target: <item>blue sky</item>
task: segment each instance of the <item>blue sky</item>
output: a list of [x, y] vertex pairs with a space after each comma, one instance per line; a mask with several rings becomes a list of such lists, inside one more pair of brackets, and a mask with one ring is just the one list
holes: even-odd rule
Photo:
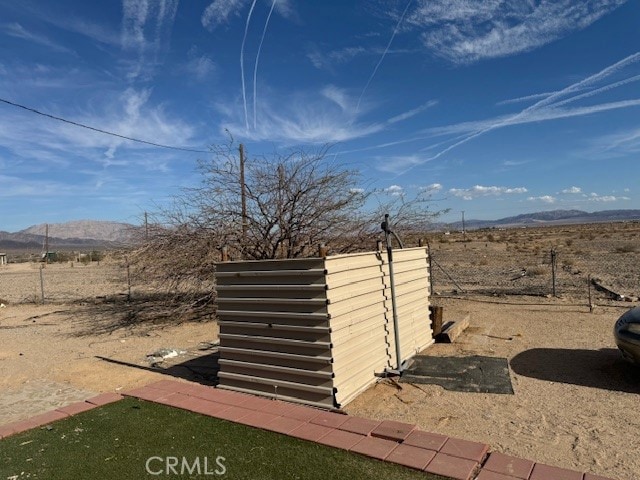
[[[0, 98], [60, 117], [123, 135], [181, 148], [206, 151], [209, 145], [226, 142], [226, 129], [254, 155], [300, 146], [307, 147], [331, 143], [331, 157], [362, 172], [363, 186], [410, 198], [424, 188], [433, 193], [434, 209], [451, 208], [444, 220], [456, 221], [464, 209], [466, 218], [494, 219], [530, 211], [576, 208], [588, 211], [640, 207], [640, 2], [620, 0], [543, 1], [535, 0], [369, 0], [365, 1], [239, 0], [133, 0], [94, 2], [71, 0], [0, 0]], [[15, 231], [37, 223], [93, 219], [139, 222], [142, 212], [163, 204], [181, 188], [197, 184], [196, 161], [208, 154], [159, 148], [77, 128], [0, 102], [0, 230]]]

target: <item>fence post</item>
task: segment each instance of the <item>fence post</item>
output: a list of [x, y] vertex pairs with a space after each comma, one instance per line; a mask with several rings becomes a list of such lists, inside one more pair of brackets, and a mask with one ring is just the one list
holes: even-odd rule
[[40, 276], [41, 296], [41, 303], [44, 304], [45, 302], [44, 283], [43, 274], [43, 270], [44, 266], [42, 263], [40, 266]]
[[221, 260], [222, 262], [226, 262], [229, 261], [228, 247], [226, 245], [221, 247]]
[[324, 258], [328, 255], [328, 250], [325, 244], [326, 243], [320, 243], [318, 247], [318, 253], [319, 257]]
[[430, 246], [430, 244], [427, 240], [427, 252], [429, 275], [429, 286], [430, 288], [429, 295], [432, 296], [434, 295], [434, 291], [433, 272], [432, 258]]
[[127, 279], [128, 292], [127, 295], [127, 301], [130, 302], [131, 300], [131, 281], [130, 268], [130, 264], [127, 256], [125, 256], [126, 265]]
[[555, 248], [552, 248], [551, 252], [551, 256], [552, 278], [552, 292], [554, 297], [556, 297], [556, 274], [557, 254]]

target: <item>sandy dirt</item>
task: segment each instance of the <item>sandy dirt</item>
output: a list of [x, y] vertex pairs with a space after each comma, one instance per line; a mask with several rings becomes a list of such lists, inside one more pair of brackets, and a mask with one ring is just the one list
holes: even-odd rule
[[[620, 227], [620, 235], [595, 241], [578, 226], [561, 236], [557, 230], [519, 230], [514, 233], [481, 233], [469, 244], [446, 239], [433, 250], [441, 265], [469, 292], [457, 298], [434, 297], [433, 304], [445, 306], [445, 321], [471, 314], [471, 325], [455, 344], [435, 344], [423, 354], [447, 356], [482, 355], [508, 358], [514, 395], [483, 394], [448, 391], [438, 386], [378, 383], [344, 408], [348, 413], [375, 418], [413, 422], [428, 431], [489, 443], [495, 450], [557, 466], [595, 473], [619, 480], [637, 480], [640, 476], [638, 437], [640, 430], [640, 370], [623, 362], [611, 336], [614, 321], [634, 303], [609, 301], [600, 293], [593, 292], [596, 309], [589, 313], [585, 274], [595, 272], [622, 290], [638, 294], [638, 249], [622, 247], [638, 239], [638, 225]], [[163, 347], [188, 351], [173, 364], [199, 356], [198, 344], [218, 339], [215, 322], [154, 324], [121, 322], [122, 312], [101, 299], [126, 298], [127, 278], [122, 263], [100, 262], [88, 266], [64, 264], [46, 266], [43, 275], [47, 304], [39, 306], [40, 272], [38, 264], [12, 264], [0, 268], [0, 313], [0, 424], [21, 419], [105, 391], [120, 391], [146, 384], [165, 376], [150, 370], [146, 355]], [[550, 285], [543, 254], [552, 243], [564, 245], [564, 258], [570, 248], [575, 260], [560, 274], [565, 278], [563, 298], [500, 294], [515, 289], [528, 292], [527, 282], [544, 294]], [[445, 293], [458, 288], [439, 270], [435, 290]], [[512, 280], [522, 268], [542, 267], [545, 273]], [[614, 284], [619, 270], [625, 280]], [[509, 246], [501, 244], [497, 236], [504, 236]], [[596, 247], [592, 253], [586, 249], [590, 241]], [[113, 359], [121, 363], [108, 362], [98, 357]], [[183, 369], [169, 372], [182, 376]], [[623, 263], [634, 270], [620, 269]], [[574, 281], [577, 289], [568, 290]], [[134, 285], [134, 297], [140, 288]]]
[[[120, 325], [106, 317], [104, 308], [92, 309], [91, 299], [108, 295], [117, 295], [127, 288], [121, 280], [120, 266], [106, 264], [83, 267], [64, 265], [48, 265], [45, 269], [47, 304], [24, 303], [25, 293], [35, 291], [34, 283], [39, 289], [39, 271], [31, 264], [16, 264], [0, 267], [0, 297], [5, 304], [0, 310], [0, 424], [23, 419], [75, 401], [83, 400], [101, 392], [120, 391], [141, 386], [166, 376], [151, 370], [147, 355], [164, 348], [187, 352], [169, 361], [173, 364], [207, 353], [198, 349], [202, 342], [214, 342], [217, 338], [217, 326], [214, 322], [192, 323], [159, 326], [139, 325]], [[50, 298], [87, 298], [87, 303], [61, 303]], [[97, 357], [116, 360], [125, 364], [112, 363]], [[113, 312], [114, 320], [123, 314], [117, 310]], [[100, 313], [92, 318], [94, 312]]]
[[586, 471], [620, 480], [637, 480], [640, 476], [640, 457], [638, 453], [638, 433], [640, 429], [640, 369], [624, 362], [616, 348], [612, 335], [612, 326], [624, 309], [611, 307], [599, 307], [592, 314], [587, 307], [571, 306], [560, 300], [540, 300], [541, 305], [509, 305], [485, 302], [517, 301], [512, 298], [490, 300], [485, 297], [474, 301], [459, 299], [435, 299], [434, 303], [444, 306], [445, 320], [455, 320], [470, 312], [471, 326], [454, 344], [436, 344], [426, 350], [425, 355], [457, 356], [480, 355], [508, 358], [515, 395], [486, 394], [448, 391], [439, 386], [401, 384], [401, 390], [392, 383], [385, 382], [375, 385], [346, 407], [347, 413], [381, 419], [390, 419], [416, 423], [425, 430], [487, 443], [496, 450], [556, 466]]

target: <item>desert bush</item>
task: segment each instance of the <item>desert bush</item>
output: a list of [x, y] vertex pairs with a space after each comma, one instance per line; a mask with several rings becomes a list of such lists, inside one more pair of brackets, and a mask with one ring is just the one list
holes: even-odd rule
[[634, 244], [629, 243], [627, 244], [621, 245], [616, 247], [615, 250], [616, 253], [633, 253], [637, 251], [638, 251], [638, 246]]
[[548, 268], [546, 268], [542, 266], [537, 266], [535, 267], [527, 268], [526, 271], [526, 275], [529, 276], [540, 276], [545, 274], [548, 272]]

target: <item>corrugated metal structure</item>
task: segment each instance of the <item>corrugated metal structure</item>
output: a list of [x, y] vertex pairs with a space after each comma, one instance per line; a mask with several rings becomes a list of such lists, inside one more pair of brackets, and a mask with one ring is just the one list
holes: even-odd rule
[[[329, 408], [343, 406], [374, 382], [377, 374], [395, 367], [394, 335], [388, 265], [385, 254], [377, 252], [321, 258], [263, 261], [224, 262], [216, 265], [216, 276], [220, 333], [220, 361], [219, 386], [244, 392], [257, 393]], [[395, 285], [402, 361], [406, 360], [432, 343], [431, 326], [429, 316], [429, 278], [427, 253], [425, 247], [394, 251]]]

